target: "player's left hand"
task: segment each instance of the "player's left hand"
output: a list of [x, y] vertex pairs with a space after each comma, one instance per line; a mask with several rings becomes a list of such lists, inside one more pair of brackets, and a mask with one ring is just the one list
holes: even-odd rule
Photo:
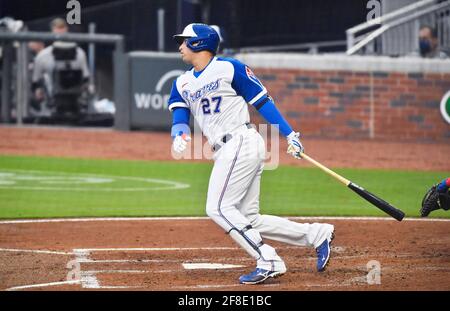
[[297, 132], [293, 132], [287, 136], [288, 144], [287, 153], [293, 156], [294, 158], [301, 159], [301, 153], [304, 153], [304, 148], [299, 139], [301, 134]]
[[189, 135], [185, 134], [181, 134], [176, 136], [175, 137], [172, 144], [174, 151], [178, 153], [181, 153], [186, 150], [187, 144], [191, 139]]

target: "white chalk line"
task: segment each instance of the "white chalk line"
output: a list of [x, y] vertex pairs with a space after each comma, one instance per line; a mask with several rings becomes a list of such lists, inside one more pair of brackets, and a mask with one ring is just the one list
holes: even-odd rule
[[14, 220], [6, 220], [0, 221], [0, 224], [16, 224], [39, 223], [50, 223], [73, 222], [92, 222], [115, 221], [143, 221], [160, 220], [164, 221], [165, 220], [199, 220], [208, 219], [205, 217], [172, 217], [174, 218], [166, 217], [116, 217], [118, 218], [112, 217], [108, 217], [104, 218], [100, 217], [101, 218], [70, 218], [48, 219], [36, 219]]
[[[90, 253], [95, 252], [121, 252], [125, 251], [132, 252], [171, 251], [190, 251], [194, 250], [207, 251], [234, 250], [242, 250], [238, 247], [198, 247], [194, 248], [188, 247], [174, 247], [172, 248], [97, 248], [75, 249], [71, 252], [65, 252], [45, 250], [13, 249], [8, 249], [0, 248], [0, 251], [11, 252], [18, 252], [44, 254], [69, 255], [75, 255], [77, 262], [82, 263], [151, 263], [170, 262], [174, 263], [181, 262], [186, 262], [186, 260], [180, 259], [127, 259], [110, 259], [98, 260], [89, 258]], [[388, 257], [403, 257], [414, 258], [415, 254], [408, 253], [402, 254], [375, 254], [339, 256], [334, 255], [333, 258], [347, 259], [356, 258], [362, 258], [371, 256]], [[221, 258], [222, 260], [241, 261], [251, 261], [251, 258], [237, 257], [231, 257], [229, 258]], [[300, 249], [303, 247], [289, 246], [284, 247], [276, 247], [276, 249]], [[416, 258], [430, 258], [439, 257], [438, 255], [421, 255]], [[189, 261], [192, 262], [205, 261], [210, 259], [208, 258], [195, 258]], [[305, 257], [295, 256], [300, 259], [311, 260], [315, 260], [317, 257]], [[336, 251], [339, 253], [342, 251]]]
[[37, 284], [29, 285], [19, 286], [8, 288], [7, 287], [6, 291], [12, 291], [25, 289], [43, 287], [57, 286], [66, 285], [75, 285], [80, 284], [80, 280], [73, 280], [71, 281], [66, 281], [56, 282]]
[[[315, 283], [309, 284], [307, 283], [303, 285], [306, 287], [345, 287], [358, 285], [354, 283], [359, 283], [362, 285], [366, 285], [365, 276], [355, 277], [340, 283], [335, 283], [319, 284]], [[67, 285], [76, 285], [81, 283], [80, 279], [73, 281], [68, 281], [47, 283], [12, 287], [5, 290], [7, 291], [11, 291], [34, 288]], [[201, 289], [216, 288], [239, 287], [244, 285], [238, 284], [212, 284], [210, 285], [177, 286], [171, 287], [174, 289]], [[180, 272], [180, 270], [170, 270], [148, 271], [120, 270], [100, 270], [96, 271], [87, 271], [90, 273], [145, 273], [149, 272], [158, 273], [167, 273]], [[108, 289], [120, 289], [145, 288], [142, 286], [102, 286], [98, 285], [97, 287], [83, 287], [85, 288]], [[449, 270], [441, 267], [424, 267], [416, 270], [435, 270], [442, 271], [443, 268], [446, 272]], [[261, 287], [276, 287], [280, 284], [262, 284]], [[389, 268], [385, 268], [382, 270], [390, 270]]]
[[[80, 269], [80, 283], [82, 288], [99, 288], [100, 284], [95, 274], [88, 271], [81, 271], [81, 266]], [[78, 250], [74, 249], [73, 252], [75, 254], [75, 258], [77, 261], [80, 260], [89, 260], [90, 253], [88, 251], [82, 250]]]
[[103, 260], [83, 259], [79, 259], [78, 262], [81, 263], [157, 263], [176, 262], [182, 262], [179, 260], [162, 260], [158, 259], [140, 260]]
[[[112, 262], [108, 260], [102, 261], [92, 260], [88, 258], [90, 251], [145, 251], [206, 250], [238, 250], [241, 248], [233, 247], [202, 247], [200, 248], [124, 248], [74, 249], [74, 252], [66, 252], [43, 250], [9, 249], [0, 249], [0, 251], [21, 252], [66, 255], [78, 255], [77, 258], [80, 262]], [[141, 288], [141, 286], [101, 286], [98, 281], [95, 275], [97, 273], [146, 273], [151, 272], [170, 273], [181, 270], [160, 270], [156, 271], [140, 270], [94, 270], [90, 271], [85, 271], [81, 272], [82, 280], [48, 283], [28, 285], [11, 288], [7, 290], [17, 290], [36, 287], [55, 286], [69, 284], [81, 284], [83, 288]], [[350, 220], [390, 220], [392, 219], [368, 217], [288, 217], [291, 219], [332, 219], [341, 220], [345, 219]], [[37, 222], [87, 221], [99, 221], [98, 217], [91, 219], [61, 219], [39, 220]], [[192, 287], [178, 287], [181, 288], [209, 288], [235, 286], [235, 285], [200, 285]], [[333, 256], [334, 258], [341, 259], [361, 258], [368, 257], [373, 257], [373, 255], [367, 254], [365, 255], [343, 256]], [[414, 258], [435, 257], [437, 256], [422, 256], [418, 257], [408, 254], [386, 255], [380, 257], [409, 257]], [[135, 218], [135, 220], [173, 220], [174, 217], [158, 217], [160, 218]], [[206, 217], [175, 217], [180, 220], [209, 219]], [[450, 221], [446, 219], [410, 219], [414, 221]], [[130, 218], [105, 218], [102, 220], [130, 220]], [[334, 284], [312, 284], [308, 286], [334, 286]], [[315, 256], [302, 259], [311, 260], [316, 260]], [[137, 260], [132, 262], [144, 262], [147, 260]], [[27, 222], [36, 222], [36, 220], [24, 220]], [[281, 249], [286, 248], [298, 248], [296, 247], [281, 247]], [[122, 259], [120, 262], [130, 262]], [[24, 222], [23, 220], [18, 222]]]
[[[65, 252], [45, 250], [13, 249], [0, 248], [0, 251], [11, 252], [18, 252], [44, 254], [67, 255], [75, 255], [77, 262], [82, 263], [159, 263], [163, 262], [176, 263], [181, 263], [198, 262], [210, 260], [210, 258], [194, 258], [188, 261], [181, 259], [100, 259], [98, 260], [89, 258], [90, 254], [94, 252], [140, 252], [163, 251], [194, 251], [192, 250], [207, 251], [234, 250], [242, 250], [238, 247], [173, 247], [171, 248], [97, 248], [75, 249], [71, 252]], [[342, 259], [346, 259], [372, 257], [374, 256], [392, 258], [390, 257], [407, 258], [429, 258], [440, 257], [440, 255], [422, 255], [418, 256], [411, 253], [407, 253], [397, 254], [375, 254], [353, 255], [332, 255], [333, 258]], [[225, 261], [252, 261], [252, 258], [238, 257], [232, 257], [228, 258], [220, 258]], [[277, 247], [275, 248], [281, 250], [292, 249], [303, 249], [299, 246], [287, 246], [285, 247]], [[316, 257], [307, 257], [295, 256], [299, 259], [308, 260], [316, 260]], [[331, 252], [335, 252], [333, 248]], [[341, 253], [340, 249], [337, 253]]]
[[[365, 281], [365, 275], [360, 277], [352, 278], [344, 282], [338, 283], [316, 284], [318, 283], [307, 284], [309, 283], [304, 284], [305, 287], [345, 287], [358, 285], [354, 283], [359, 283], [362, 285], [367, 285]], [[81, 283], [80, 279], [73, 281], [68, 281], [37, 284], [13, 287], [6, 289], [6, 291], [11, 291], [34, 288], [43, 287], [67, 285], [76, 285]], [[240, 287], [244, 285], [238, 284], [209, 284], [207, 285], [179, 286], [174, 286], [170, 288], [179, 290], [186, 289], [206, 289], [236, 287]], [[90, 273], [139, 273], [148, 272], [150, 271], [116, 270], [99, 270], [97, 271], [87, 271]], [[84, 288], [107, 289], [122, 289], [141, 288], [145, 288], [142, 286], [101, 286], [99, 285], [95, 287], [84, 287]], [[159, 271], [151, 271], [153, 272], [168, 273], [175, 272], [179, 272], [179, 270], [161, 270]], [[278, 287], [280, 284], [261, 284], [260, 287]]]
[[[188, 262], [184, 259], [102, 259], [98, 260], [94, 259], [79, 259], [77, 262], [87, 264], [94, 263], [92, 264], [101, 263], [137, 263], [135, 264], [144, 263], [187, 263], [204, 262], [210, 260], [210, 258], [191, 258]], [[225, 258], [221, 257], [220, 259], [223, 261], [231, 261], [235, 260], [242, 261], [249, 261], [253, 262], [254, 260], [251, 258], [237, 257]]]
[[98, 280], [94, 273], [85, 273], [83, 270], [80, 274], [81, 280], [80, 278], [80, 283], [83, 289], [84, 288], [100, 288], [100, 285]]
[[[19, 290], [35, 288], [44, 287], [58, 286], [67, 285], [78, 285], [82, 282], [79, 280], [75, 280], [71, 281], [66, 281], [58, 282], [46, 283], [29, 285], [19, 286], [8, 288], [4, 290], [6, 291], [19, 291]], [[100, 285], [97, 287], [92, 287], [90, 288], [103, 289], [123, 289], [140, 288], [144, 288], [141, 286], [100, 286]]]
[[[185, 271], [190, 269], [162, 269], [160, 270], [93, 270], [83, 271], [83, 272], [91, 274], [126, 274], [128, 273], [133, 274], [164, 273], [182, 273], [187, 272]], [[242, 269], [234, 268], [226, 268], [227, 270], [242, 271], [244, 271]], [[218, 268], [214, 269], [215, 270]], [[223, 269], [225, 268], [220, 268]]]
[[[97, 218], [69, 218], [47, 219], [32, 219], [10, 220], [4, 220], [0, 221], [0, 224], [14, 224], [37, 223], [53, 223], [76, 222], [84, 222], [125, 221], [170, 221], [179, 220], [183, 221], [204, 220], [211, 220], [207, 217], [101, 217]], [[397, 220], [387, 217], [332, 217], [324, 216], [300, 217], [296, 216], [294, 217], [282, 217], [284, 218], [293, 220], [316, 221], [382, 221], [387, 221], [398, 222]], [[420, 222], [450, 222], [450, 219], [442, 218], [404, 218], [403, 221]]]
[[[49, 286], [72, 285], [80, 284], [82, 288], [93, 289], [115, 289], [142, 288], [142, 286], [101, 286], [95, 274], [111, 274], [116, 273], [121, 274], [132, 273], [136, 274], [151, 273], [174, 273], [185, 272], [181, 269], [169, 269], [167, 270], [93, 270], [81, 271], [80, 275], [81, 279], [72, 281], [56, 282], [13, 287], [6, 290], [18, 290], [32, 288], [45, 287]], [[111, 251], [136, 250], [136, 248], [110, 248], [108, 249], [74, 249], [74, 253], [46, 251], [7, 249], [9, 251], [18, 251], [35, 252], [49, 254], [71, 255], [75, 254], [80, 262], [98, 262], [89, 258], [89, 250], [94, 251], [98, 250]], [[239, 284], [233, 284], [231, 285], [223, 284], [203, 285], [187, 286], [173, 287], [180, 289], [201, 289], [229, 287], [233, 287], [242, 286]], [[411, 254], [378, 254], [377, 257], [388, 258], [431, 258], [440, 256], [424, 255], [418, 257]], [[305, 284], [306, 287], [321, 287], [344, 286], [351, 286], [353, 282], [345, 282], [341, 284]], [[368, 257], [374, 257], [370, 253], [363, 255], [341, 256], [332, 256], [336, 259], [352, 259]], [[203, 248], [194, 248], [194, 249], [215, 250], [229, 249], [231, 248], [217, 247], [212, 248], [207, 247]], [[157, 250], [161, 248], [138, 248], [137, 250]], [[316, 260], [316, 257], [307, 257], [298, 259], [306, 260]], [[183, 250], [182, 248], [163, 248], [166, 250]], [[278, 284], [267, 284], [263, 286], [278, 286]], [[234, 258], [234, 260], [239, 261], [239, 259], [250, 260], [246, 258]], [[192, 250], [193, 248], [184, 248], [184, 250]], [[442, 269], [442, 267], [436, 267], [436, 269]], [[124, 259], [119, 262], [126, 262]], [[102, 263], [107, 261], [98, 261]]]
[[[419, 255], [408, 253], [402, 254], [375, 254], [353, 255], [331, 255], [331, 259], [339, 259], [343, 260], [347, 259], [374, 258], [397, 258], [424, 259], [441, 258], [440, 255]], [[89, 261], [80, 261], [80, 263], [132, 263], [139, 263], [142, 261], [126, 260], [115, 261], [113, 260], [91, 260]], [[252, 263], [255, 261], [251, 258], [236, 257], [232, 258], [227, 258], [229, 259], [220, 258], [225, 261], [238, 262], [247, 262]], [[184, 260], [150, 260], [147, 262], [164, 262], [181, 263], [189, 265], [194, 261], [198, 262], [200, 260], [190, 260], [188, 263]], [[298, 261], [306, 260], [304, 261], [315, 261], [318, 259], [315, 256], [303, 257], [293, 255], [289, 256], [284, 256], [284, 258], [294, 257]], [[144, 270], [147, 272], [152, 272], [157, 270]], [[209, 259], [204, 259], [200, 261], [211, 260]]]
[[[183, 269], [149, 270], [96, 270], [84, 271], [88, 274], [95, 277], [96, 274], [137, 274], [160, 273], [182, 273], [186, 272], [186, 267]], [[403, 254], [380, 254], [376, 255], [370, 254], [341, 256], [343, 255], [334, 255], [333, 259], [343, 260], [348, 259], [373, 258], [371, 257], [384, 258], [428, 258], [441, 257], [436, 255], [426, 255], [418, 256], [414, 254], [405, 253]], [[228, 284], [217, 284], [215, 285], [203, 285], [187, 286], [175, 287], [179, 289], [201, 289], [229, 287], [240, 286], [240, 284], [226, 285]], [[353, 280], [348, 280], [343, 283], [310, 284], [305, 284], [306, 287], [344, 287], [353, 286], [355, 282], [350, 282]], [[244, 271], [244, 266], [235, 266], [229, 269], [235, 271]], [[317, 257], [304, 257], [299, 259], [297, 260], [316, 261]], [[232, 258], [235, 262], [244, 261], [250, 261], [251, 259], [247, 258], [243, 258]], [[95, 287], [90, 286], [86, 288], [107, 288], [107, 287], [99, 286]], [[180, 248], [165, 248], [163, 249], [176, 250], [180, 250]], [[86, 252], [84, 249], [78, 249], [73, 251]], [[299, 271], [299, 269], [289, 269], [289, 271]], [[89, 249], [90, 252], [95, 252], [97, 249]], [[436, 267], [437, 270], [446, 269], [441, 267]], [[278, 284], [267, 284], [272, 285], [278, 286]], [[224, 248], [211, 248], [213, 249], [222, 249]], [[190, 250], [193, 248], [184, 248]], [[106, 249], [107, 252], [112, 249]], [[95, 259], [91, 261], [95, 263]], [[361, 271], [365, 271], [363, 267]], [[105, 251], [105, 248], [100, 250]], [[122, 247], [120, 251], [124, 250]], [[210, 248], [203, 248], [206, 249], [212, 249]], [[139, 250], [143, 250], [141, 247]]]
[[158, 247], [152, 248], [92, 248], [74, 249], [74, 252], [117, 252], [122, 251], [135, 252], [158, 251], [183, 251], [206, 250], [237, 250], [242, 249], [237, 247], [162, 247], [164, 248]]
[[21, 172], [35, 174], [53, 174], [67, 176], [75, 176], [99, 178], [105, 178], [123, 180], [127, 180], [150, 183], [161, 184], [166, 185], [162, 187], [139, 187], [127, 188], [123, 187], [111, 188], [94, 188], [87, 186], [85, 188], [67, 187], [54, 187], [30, 186], [0, 185], [0, 189], [10, 189], [31, 190], [64, 191], [112, 191], [122, 191], [126, 192], [139, 191], [172, 190], [183, 189], [190, 188], [190, 184], [173, 181], [172, 180], [152, 178], [144, 178], [128, 176], [105, 175], [99, 174], [64, 172], [48, 171], [13, 169], [1, 169], [0, 172], [4, 171], [9, 172]]
[[[151, 270], [89, 270], [81, 271], [79, 284], [81, 284], [82, 288], [93, 289], [117, 289], [138, 288], [140, 287], [126, 286], [109, 286], [101, 285], [97, 277], [98, 274], [137, 274], [160, 273], [176, 273], [185, 272], [186, 268], [182, 269]], [[91, 252], [101, 251], [105, 252], [114, 251], [144, 251], [153, 250], [157, 251], [166, 250], [180, 250], [180, 248], [104, 248], [102, 249], [73, 249], [73, 254], [75, 254], [77, 261], [81, 263], [95, 263], [100, 262], [90, 258]], [[225, 250], [234, 249], [236, 248], [224, 247], [213, 247], [211, 248], [185, 248], [181, 250], [189, 250], [189, 251], [202, 249], [215, 250]], [[118, 261], [116, 259], [115, 262], [128, 262], [124, 260]], [[105, 262], [109, 260], [101, 260]]]
[[75, 255], [71, 252], [51, 251], [49, 250], [39, 250], [21, 249], [12, 249], [0, 248], [0, 252], [16, 252], [29, 253], [46, 254], [65, 255]]

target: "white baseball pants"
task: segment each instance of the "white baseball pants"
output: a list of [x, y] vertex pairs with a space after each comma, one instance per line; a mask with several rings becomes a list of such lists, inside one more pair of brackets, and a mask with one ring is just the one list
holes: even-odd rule
[[243, 237], [235, 239], [236, 234], [230, 234], [245, 250], [257, 260], [257, 267], [269, 270], [283, 270], [284, 262], [277, 254], [274, 248], [267, 244], [262, 242], [262, 237], [299, 246], [308, 246], [317, 247], [326, 239], [334, 226], [327, 224], [303, 224], [291, 221], [280, 217], [268, 215], [260, 215], [259, 208], [260, 180], [263, 170], [265, 155], [265, 143], [260, 134], [254, 128], [248, 129], [245, 125], [232, 132], [233, 138], [221, 147], [214, 155], [214, 166], [210, 178], [207, 198], [206, 211], [209, 217], [219, 225], [227, 232], [236, 231]]

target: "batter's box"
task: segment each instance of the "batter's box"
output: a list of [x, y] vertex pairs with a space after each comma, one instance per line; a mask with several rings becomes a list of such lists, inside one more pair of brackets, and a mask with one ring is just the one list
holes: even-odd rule
[[[134, 288], [163, 287], [167, 290], [182, 286], [190, 286], [194, 288], [201, 282], [202, 288], [216, 288], [233, 286], [236, 284], [235, 273], [246, 271], [246, 267], [254, 264], [252, 259], [239, 249], [235, 247], [206, 247], [196, 248], [106, 248], [74, 249], [75, 259], [80, 269], [80, 283], [83, 288], [94, 289]], [[236, 257], [228, 258], [231, 250]], [[211, 278], [211, 271], [214, 271], [214, 277]], [[223, 281], [219, 285], [217, 280]], [[234, 273], [230, 274], [231, 269]]]

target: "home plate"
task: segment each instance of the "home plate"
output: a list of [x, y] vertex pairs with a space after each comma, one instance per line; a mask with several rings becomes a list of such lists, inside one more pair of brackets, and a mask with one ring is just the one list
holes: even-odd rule
[[225, 269], [238, 268], [245, 267], [242, 265], [222, 264], [216, 263], [184, 263], [182, 264], [184, 268], [185, 269], [189, 270], [202, 269]]

